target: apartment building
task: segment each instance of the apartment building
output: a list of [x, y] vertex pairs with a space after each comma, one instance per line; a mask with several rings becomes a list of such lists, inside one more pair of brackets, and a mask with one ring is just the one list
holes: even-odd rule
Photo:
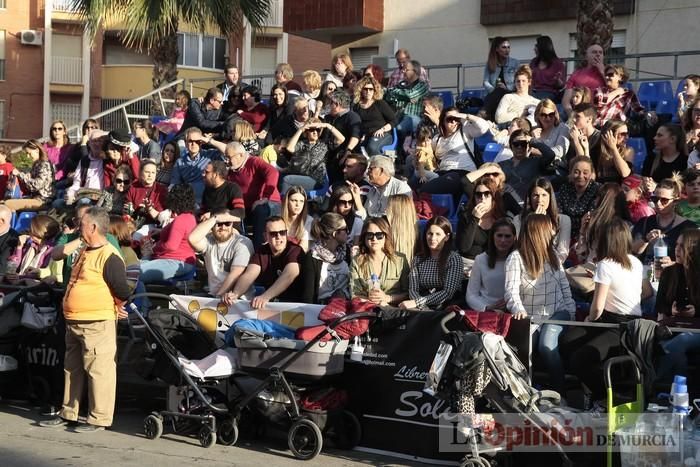
[[[96, 113], [148, 93], [152, 88], [151, 74], [152, 62], [147, 53], [125, 48], [119, 40], [117, 30], [109, 28], [91, 43], [84, 33], [84, 26], [71, 9], [71, 0], [0, 0], [0, 139], [20, 140], [45, 136], [52, 120], [61, 119], [71, 126]], [[223, 69], [226, 63], [236, 64], [244, 75], [272, 74], [277, 63], [287, 62], [300, 72], [309, 68], [328, 68], [331, 45], [306, 38], [288, 35], [283, 30], [283, 0], [272, 0], [270, 16], [261, 30], [253, 31], [248, 24], [239, 36], [221, 37], [211, 31], [193, 31], [184, 24], [177, 35], [180, 53], [178, 63], [179, 77], [197, 82], [190, 88], [196, 96], [223, 79]], [[301, 55], [290, 50], [305, 50]]]

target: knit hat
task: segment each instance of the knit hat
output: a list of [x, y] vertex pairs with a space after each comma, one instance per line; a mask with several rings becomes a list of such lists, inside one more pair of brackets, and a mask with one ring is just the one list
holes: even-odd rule
[[636, 189], [640, 187], [642, 182], [641, 177], [640, 177], [636, 175], [631, 175], [622, 180], [622, 184], [626, 186], [630, 189], [632, 190]]
[[124, 129], [117, 129], [109, 132], [109, 138], [111, 143], [118, 146], [123, 147], [129, 147], [131, 142], [131, 138], [128, 132]]

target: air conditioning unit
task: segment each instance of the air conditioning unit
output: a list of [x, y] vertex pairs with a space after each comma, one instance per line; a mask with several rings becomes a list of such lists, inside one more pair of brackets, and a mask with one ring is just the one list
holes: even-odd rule
[[20, 38], [21, 44], [25, 45], [29, 45], [38, 46], [42, 45], [43, 34], [41, 31], [33, 30], [20, 30]]

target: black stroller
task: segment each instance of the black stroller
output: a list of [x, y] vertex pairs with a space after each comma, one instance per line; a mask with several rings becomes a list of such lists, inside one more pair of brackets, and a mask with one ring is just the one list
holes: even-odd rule
[[[286, 428], [288, 445], [295, 457], [304, 460], [311, 459], [320, 453], [323, 446], [323, 435], [319, 417], [302, 410], [299, 403], [300, 398], [329, 377], [342, 373], [348, 343], [338, 338], [334, 330], [340, 324], [351, 320], [375, 318], [374, 313], [358, 313], [339, 318], [308, 342], [285, 339], [271, 339], [242, 330], [236, 333], [237, 358], [229, 374], [221, 374], [211, 378], [194, 375], [185, 367], [183, 359], [199, 360], [221, 350], [210, 333], [205, 332], [192, 317], [180, 311], [168, 309], [152, 309], [146, 317], [132, 304], [129, 309], [140, 322], [139, 326], [147, 332], [145, 338], [152, 360], [151, 375], [175, 387], [183, 397], [176, 410], [152, 412], [144, 421], [145, 435], [153, 440], [161, 436], [166, 422], [171, 422], [175, 431], [198, 429], [198, 437], [202, 446], [209, 447], [216, 443], [232, 446], [239, 438], [239, 426], [257, 417]], [[350, 436], [341, 436], [350, 444], [360, 442], [360, 424], [349, 411], [343, 411], [341, 428], [352, 431]], [[147, 294], [149, 298], [169, 299], [169, 297]], [[323, 341], [330, 334], [333, 339]]]

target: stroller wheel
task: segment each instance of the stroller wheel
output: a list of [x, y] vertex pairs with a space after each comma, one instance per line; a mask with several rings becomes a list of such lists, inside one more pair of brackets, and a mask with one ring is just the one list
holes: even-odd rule
[[237, 442], [239, 434], [238, 426], [236, 421], [234, 418], [230, 418], [223, 421], [219, 424], [217, 433], [217, 437], [218, 443], [227, 446], [233, 445]]
[[293, 423], [288, 432], [288, 444], [289, 448], [295, 457], [301, 460], [309, 460], [314, 458], [321, 452], [323, 444], [323, 439], [321, 431], [317, 425], [310, 420], [302, 418]]
[[163, 433], [163, 420], [158, 415], [152, 414], [147, 416], [144, 420], [144, 432], [145, 436], [149, 439], [156, 439], [160, 437]]
[[332, 427], [332, 438], [338, 448], [348, 450], [353, 448], [358, 445], [361, 439], [362, 433], [360, 422], [354, 414], [347, 410], [343, 410], [341, 414], [342, 418], [336, 426]]
[[213, 446], [217, 442], [217, 438], [216, 433], [211, 430], [208, 426], [202, 426], [199, 431], [198, 436], [201, 446], [205, 448], [209, 448]]

